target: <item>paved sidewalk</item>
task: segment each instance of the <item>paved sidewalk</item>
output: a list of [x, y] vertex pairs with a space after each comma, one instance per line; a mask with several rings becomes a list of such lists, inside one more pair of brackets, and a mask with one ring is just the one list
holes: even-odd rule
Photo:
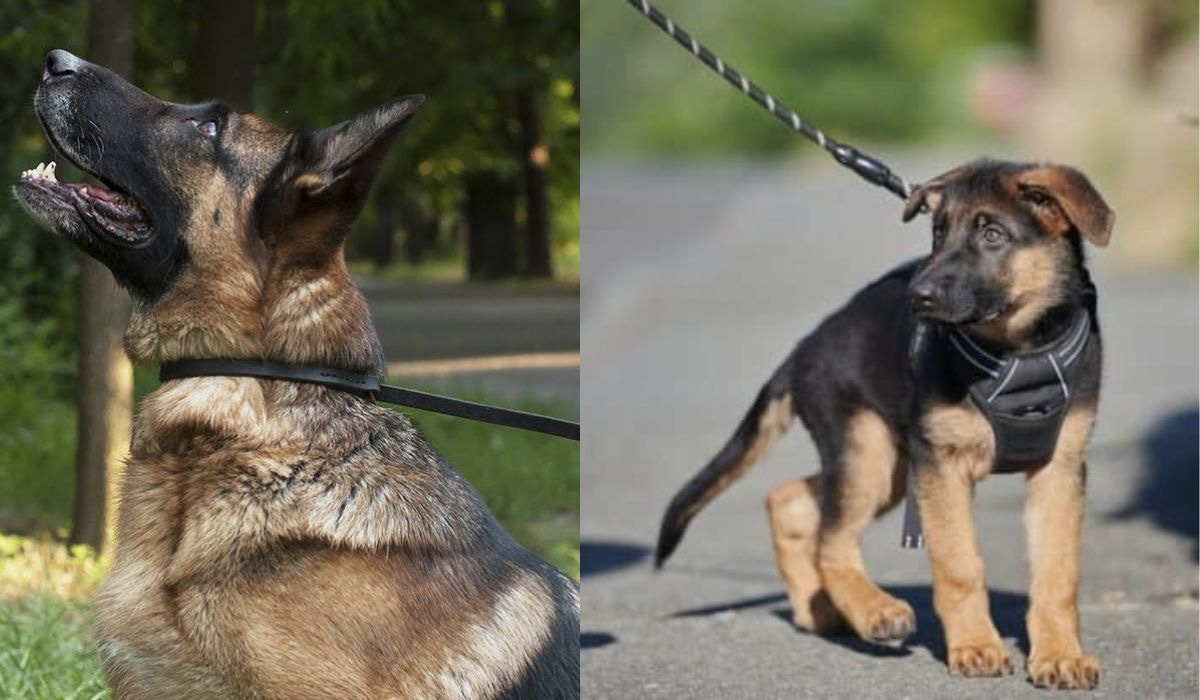
[[404, 377], [432, 390], [481, 393], [503, 398], [535, 397], [562, 405], [565, 410], [577, 412], [579, 404], [579, 368], [556, 360], [537, 367], [538, 356], [564, 355], [579, 351], [579, 296], [571, 286], [521, 287], [408, 283], [392, 283], [369, 279], [355, 280], [367, 298], [386, 356], [390, 363], [465, 358], [521, 357], [533, 359], [532, 366], [504, 370], [434, 372], [424, 376]]
[[[583, 696], [589, 698], [988, 698], [1053, 697], [1026, 684], [1023, 673], [996, 680], [951, 679], [945, 670], [940, 628], [932, 612], [926, 554], [899, 549], [900, 512], [874, 525], [864, 546], [868, 566], [879, 583], [914, 604], [919, 633], [901, 650], [878, 648], [847, 638], [827, 640], [794, 631], [771, 551], [762, 498], [774, 484], [815, 471], [816, 455], [804, 431], [796, 427], [768, 458], [700, 515], [663, 573], [651, 572], [648, 556], [665, 503], [726, 439], [763, 381], [797, 340], [865, 282], [928, 247], [927, 221], [901, 226], [899, 200], [865, 186], [835, 166], [815, 161], [802, 167], [736, 166], [651, 170], [586, 165], [583, 176], [585, 238], [582, 341], [587, 370], [583, 377]], [[1127, 273], [1093, 249], [1107, 357], [1104, 398], [1091, 456], [1081, 604], [1085, 647], [1104, 664], [1100, 691], [1070, 697], [1197, 698], [1197, 434], [1198, 320], [1197, 279], [1191, 272]], [[978, 488], [976, 513], [996, 621], [1019, 666], [1025, 661], [1026, 568], [1021, 517], [1023, 486], [1019, 477], [993, 477]], [[937, 173], [956, 160], [954, 156], [887, 159], [913, 178]]]

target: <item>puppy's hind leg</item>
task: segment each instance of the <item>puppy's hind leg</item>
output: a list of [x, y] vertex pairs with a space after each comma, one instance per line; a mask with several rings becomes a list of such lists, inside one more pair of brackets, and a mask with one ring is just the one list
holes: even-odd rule
[[802, 629], [819, 634], [829, 634], [844, 627], [845, 622], [823, 589], [817, 565], [817, 558], [820, 517], [821, 475], [816, 475], [805, 479], [791, 481], [777, 487], [768, 494], [766, 503], [778, 568], [786, 584], [793, 611], [793, 624]]
[[837, 462], [826, 473], [817, 561], [823, 586], [834, 604], [857, 634], [864, 640], [879, 642], [902, 641], [916, 630], [915, 613], [907, 603], [886, 593], [869, 579], [861, 553], [860, 540], [866, 528], [877, 516], [896, 504], [904, 491], [897, 447], [891, 432], [881, 416], [871, 410], [862, 410], [847, 421]]

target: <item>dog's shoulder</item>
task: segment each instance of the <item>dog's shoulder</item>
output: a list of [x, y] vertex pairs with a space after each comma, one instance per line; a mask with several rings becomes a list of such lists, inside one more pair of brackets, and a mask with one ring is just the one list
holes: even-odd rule
[[[187, 386], [147, 398], [129, 466], [128, 497], [138, 529], [177, 528], [172, 567], [179, 576], [213, 567], [218, 553], [259, 551], [281, 542], [316, 540], [329, 546], [371, 551], [408, 547], [429, 550], [469, 551], [497, 538], [501, 531], [472, 486], [431, 447], [408, 417], [336, 391], [318, 401], [284, 401], [264, 395], [259, 381], [241, 378], [204, 378], [218, 388], [205, 392]], [[205, 397], [220, 393], [229, 415], [217, 416]], [[315, 392], [327, 390], [301, 386], [288, 391]]]

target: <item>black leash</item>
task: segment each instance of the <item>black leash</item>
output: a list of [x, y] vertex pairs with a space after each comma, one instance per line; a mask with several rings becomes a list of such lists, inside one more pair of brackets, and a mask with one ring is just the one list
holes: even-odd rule
[[795, 112], [731, 67], [646, 0], [627, 0], [631, 5], [711, 69], [791, 128], [815, 143], [832, 155], [838, 162], [873, 184], [884, 187], [902, 199], [907, 199], [913, 189], [904, 179], [890, 170], [885, 164], [847, 144], [836, 141], [803, 119]]
[[159, 378], [161, 382], [189, 377], [210, 376], [235, 376], [294, 381], [321, 385], [362, 396], [371, 400], [425, 410], [466, 419], [542, 433], [579, 441], [580, 423], [526, 412], [480, 404], [404, 388], [381, 384], [376, 377], [325, 367], [292, 365], [247, 359], [196, 359], [164, 363], [161, 367]]

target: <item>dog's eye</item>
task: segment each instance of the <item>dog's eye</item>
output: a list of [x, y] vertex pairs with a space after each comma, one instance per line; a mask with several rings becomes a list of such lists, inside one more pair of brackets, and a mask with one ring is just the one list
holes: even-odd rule
[[1026, 190], [1023, 194], [1025, 200], [1036, 206], [1045, 206], [1050, 202], [1049, 197], [1044, 192], [1037, 190]]
[[982, 235], [984, 242], [991, 245], [995, 245], [1003, 242], [1006, 238], [1005, 232], [1000, 228], [993, 226], [987, 226], [982, 231]]
[[213, 138], [216, 137], [218, 130], [218, 123], [214, 120], [197, 120], [193, 119], [189, 121], [200, 133], [209, 138]]

